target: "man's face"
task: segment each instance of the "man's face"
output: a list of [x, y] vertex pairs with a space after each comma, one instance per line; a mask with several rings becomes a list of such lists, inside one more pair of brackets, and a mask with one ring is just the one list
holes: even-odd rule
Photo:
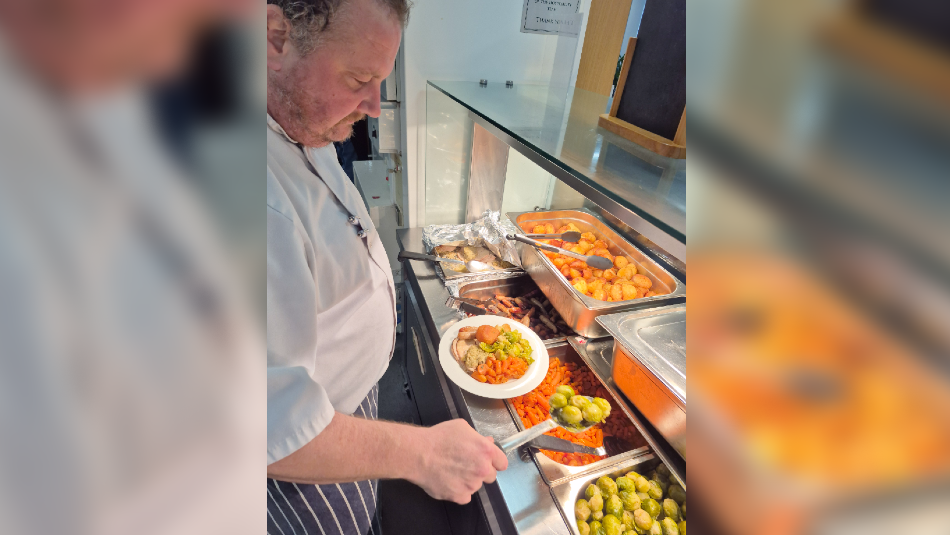
[[318, 147], [346, 139], [352, 134], [352, 125], [366, 115], [378, 118], [380, 111], [380, 85], [393, 69], [401, 35], [400, 23], [375, 0], [352, 0], [331, 20], [329, 29], [318, 48], [306, 56], [301, 56], [292, 46], [282, 51], [279, 41], [274, 38], [270, 15], [268, 21], [268, 111], [292, 138], [307, 146]]

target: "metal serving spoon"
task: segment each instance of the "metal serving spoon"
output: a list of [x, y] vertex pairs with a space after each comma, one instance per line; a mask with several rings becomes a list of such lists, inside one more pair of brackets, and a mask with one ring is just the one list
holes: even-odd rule
[[521, 235], [507, 235], [506, 239], [519, 241], [540, 249], [561, 254], [584, 261], [589, 266], [593, 268], [604, 270], [612, 268], [613, 264], [609, 259], [598, 256], [590, 256], [577, 253], [557, 247], [539, 242]]
[[493, 270], [491, 266], [485, 263], [473, 260], [465, 262], [459, 260], [443, 258], [438, 256], [422, 254], [408, 251], [402, 251], [397, 255], [397, 260], [401, 261], [410, 260], [424, 260], [437, 262], [459, 264], [464, 266], [469, 272], [474, 273]]
[[[503, 452], [507, 454], [522, 445], [542, 435], [547, 432], [559, 427], [573, 433], [581, 433], [587, 430], [595, 424], [591, 423], [583, 427], [568, 427], [560, 424], [554, 414], [554, 408], [549, 409], [549, 419], [521, 432], [515, 434], [501, 441], [496, 440], [496, 444]], [[593, 398], [589, 396], [581, 396], [592, 402]]]
[[581, 233], [576, 231], [570, 231], [560, 234], [526, 234], [527, 237], [534, 239], [559, 239], [566, 242], [577, 243], [581, 238]]

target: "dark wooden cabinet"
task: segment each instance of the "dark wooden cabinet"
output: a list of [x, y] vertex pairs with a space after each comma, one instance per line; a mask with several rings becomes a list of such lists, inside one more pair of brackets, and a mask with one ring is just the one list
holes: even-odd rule
[[[447, 399], [449, 387], [443, 374], [438, 368], [438, 340], [432, 340], [422, 321], [417, 299], [410, 285], [406, 284], [406, 322], [405, 341], [406, 369], [413, 399], [416, 404], [422, 425], [431, 426], [457, 417], [457, 412]], [[447, 518], [453, 535], [491, 535], [487, 520], [477, 495], [471, 502], [465, 505], [460, 505], [449, 502], [439, 502], [444, 506]]]
[[407, 297], [406, 334], [406, 367], [413, 399], [416, 404], [422, 425], [431, 426], [452, 418], [452, 413], [446, 400], [437, 370], [437, 347], [430, 339], [422, 323], [417, 301], [408, 284], [406, 290]]

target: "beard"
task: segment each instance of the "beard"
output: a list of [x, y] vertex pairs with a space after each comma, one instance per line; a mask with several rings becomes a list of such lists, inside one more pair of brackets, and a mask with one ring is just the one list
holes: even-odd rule
[[327, 106], [313, 95], [306, 92], [295, 73], [291, 72], [286, 78], [268, 77], [268, 101], [276, 104], [275, 109], [268, 110], [291, 138], [307, 147], [320, 147], [349, 139], [353, 134], [353, 123], [363, 119], [365, 114], [358, 112], [353, 112], [335, 123], [329, 123]]

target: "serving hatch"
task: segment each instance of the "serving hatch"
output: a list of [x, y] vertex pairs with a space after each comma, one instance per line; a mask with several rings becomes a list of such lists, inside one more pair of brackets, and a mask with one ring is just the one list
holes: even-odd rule
[[557, 228], [572, 223], [583, 232], [592, 232], [607, 243], [609, 252], [614, 255], [625, 255], [637, 267], [637, 271], [650, 279], [657, 294], [653, 296], [615, 302], [601, 301], [579, 292], [560, 272], [550, 259], [534, 247], [518, 242], [518, 248], [523, 269], [528, 273], [571, 328], [579, 334], [589, 338], [606, 337], [607, 331], [594, 320], [602, 315], [669, 304], [686, 296], [685, 284], [664, 267], [621, 236], [605, 222], [592, 213], [583, 209], [567, 210], [525, 212], [506, 214], [510, 221], [522, 232], [530, 232], [533, 225], [551, 223]]

